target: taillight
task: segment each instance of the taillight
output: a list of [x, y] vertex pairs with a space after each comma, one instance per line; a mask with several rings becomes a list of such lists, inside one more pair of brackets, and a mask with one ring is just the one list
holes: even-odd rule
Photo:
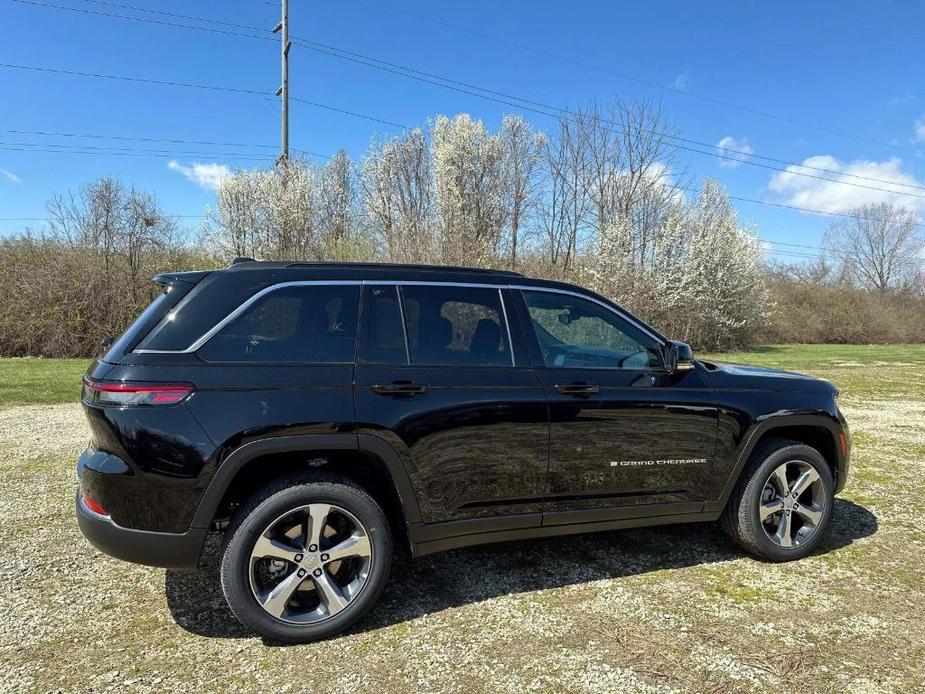
[[177, 404], [186, 398], [195, 390], [191, 384], [177, 384], [126, 382], [110, 382], [94, 381], [85, 377], [83, 383], [83, 400], [90, 404], [118, 406], [152, 406]]
[[105, 510], [99, 503], [85, 495], [82, 497], [82, 501], [85, 507], [94, 513], [99, 515], [108, 517], [109, 515]]

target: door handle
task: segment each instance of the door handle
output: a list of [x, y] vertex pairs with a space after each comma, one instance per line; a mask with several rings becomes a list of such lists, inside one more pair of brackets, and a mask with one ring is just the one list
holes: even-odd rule
[[428, 389], [427, 385], [416, 384], [409, 382], [396, 382], [386, 385], [371, 385], [370, 387], [373, 392], [382, 395], [387, 395], [409, 397], [425, 393]]
[[561, 394], [577, 397], [587, 397], [600, 391], [600, 386], [589, 384], [581, 382], [577, 382], [571, 384], [554, 386], [555, 390]]

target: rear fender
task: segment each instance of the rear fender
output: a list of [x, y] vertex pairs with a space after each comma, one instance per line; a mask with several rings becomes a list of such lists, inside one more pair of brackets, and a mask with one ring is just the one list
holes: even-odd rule
[[385, 464], [398, 495], [405, 521], [408, 525], [420, 522], [420, 512], [407, 474], [399, 456], [386, 441], [370, 435], [342, 434], [317, 434], [273, 437], [250, 442], [234, 450], [219, 466], [199, 504], [192, 523], [192, 528], [205, 528], [209, 527], [226, 492], [238, 474], [248, 463], [262, 456], [284, 453], [302, 453], [309, 454], [313, 451], [327, 451], [336, 450], [364, 452], [376, 457]]

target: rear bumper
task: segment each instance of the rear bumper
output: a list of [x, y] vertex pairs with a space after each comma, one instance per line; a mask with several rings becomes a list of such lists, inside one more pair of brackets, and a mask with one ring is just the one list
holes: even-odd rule
[[185, 533], [180, 534], [138, 530], [122, 527], [113, 522], [110, 518], [95, 513], [86, 507], [79, 493], [76, 499], [76, 513], [80, 530], [90, 543], [99, 550], [113, 557], [134, 563], [176, 569], [195, 569], [198, 565], [201, 552], [207, 533], [207, 529], [192, 529]]

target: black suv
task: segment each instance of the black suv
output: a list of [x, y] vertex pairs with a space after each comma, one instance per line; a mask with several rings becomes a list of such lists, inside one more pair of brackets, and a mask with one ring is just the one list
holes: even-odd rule
[[718, 520], [745, 549], [774, 562], [804, 557], [819, 543], [847, 474], [850, 443], [832, 384], [794, 373], [695, 361], [687, 344], [672, 341], [604, 298], [577, 286], [500, 271], [422, 266], [260, 262], [244, 259], [221, 271], [163, 274], [154, 278], [164, 291], [86, 373], [82, 398], [93, 436], [78, 465], [77, 515], [82, 533], [98, 548], [121, 559], [163, 567], [196, 568], [208, 530], [224, 531], [221, 577], [227, 601], [240, 620], [272, 640], [291, 642], [321, 638], [346, 628], [372, 607], [384, 587], [395, 541], [408, 545], [413, 555], [490, 542], [671, 523]]

